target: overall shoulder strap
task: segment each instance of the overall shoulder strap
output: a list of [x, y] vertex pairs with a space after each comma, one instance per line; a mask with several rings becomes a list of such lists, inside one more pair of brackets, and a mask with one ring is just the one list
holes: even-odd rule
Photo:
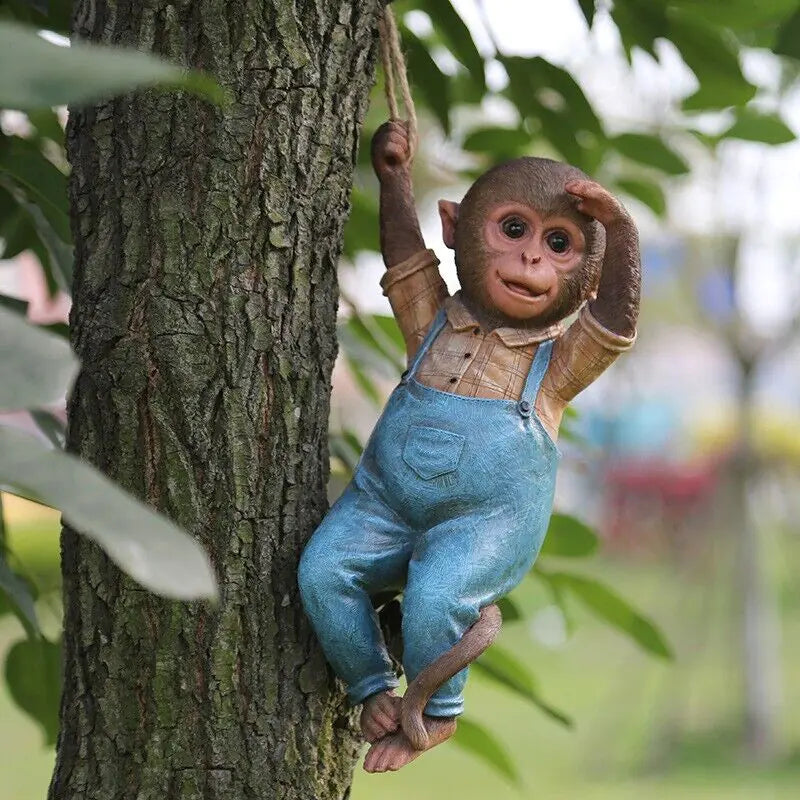
[[549, 365], [555, 339], [549, 339], [539, 344], [533, 359], [518, 406], [520, 414], [526, 417], [532, 413], [537, 395], [543, 379]]
[[404, 382], [415, 375], [418, 367], [433, 342], [446, 323], [446, 314], [444, 309], [440, 308], [435, 317], [421, 345], [417, 351], [403, 377]]

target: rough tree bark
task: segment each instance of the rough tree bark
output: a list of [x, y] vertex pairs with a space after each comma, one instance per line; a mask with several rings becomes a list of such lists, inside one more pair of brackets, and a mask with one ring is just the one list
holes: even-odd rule
[[348, 795], [356, 748], [349, 714], [299, 607], [295, 576], [298, 554], [325, 510], [328, 400], [335, 351], [336, 271], [361, 122], [373, 78], [379, 0], [138, 0], [77, 0], [73, 31], [82, 38], [156, 52], [176, 62], [209, 71], [230, 91], [234, 101], [222, 110], [180, 94], [148, 91], [72, 112], [68, 132], [76, 264], [71, 340], [84, 365], [70, 403], [69, 447], [195, 534], [210, 552], [222, 588], [219, 607], [163, 601], [133, 584], [98, 549], [65, 527], [62, 539], [65, 612], [65, 675], [57, 760], [49, 797], [147, 800], [181, 798], [342, 798]]

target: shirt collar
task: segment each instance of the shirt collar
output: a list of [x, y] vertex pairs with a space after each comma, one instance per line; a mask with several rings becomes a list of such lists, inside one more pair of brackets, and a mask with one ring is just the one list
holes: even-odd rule
[[[508, 347], [521, 347], [542, 342], [560, 336], [564, 331], [563, 322], [558, 322], [545, 328], [525, 328], [503, 327], [495, 328], [490, 335], [495, 335]], [[464, 304], [460, 291], [445, 301], [445, 310], [448, 321], [455, 331], [464, 331], [480, 326], [476, 319]]]

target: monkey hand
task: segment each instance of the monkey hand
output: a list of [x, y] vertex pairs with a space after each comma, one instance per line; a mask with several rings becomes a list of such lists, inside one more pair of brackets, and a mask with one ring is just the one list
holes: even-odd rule
[[373, 167], [379, 179], [390, 176], [407, 172], [411, 162], [411, 154], [407, 122], [389, 121], [380, 126], [372, 137], [371, 148], [371, 156]]
[[619, 200], [598, 183], [586, 180], [576, 180], [566, 183], [565, 190], [570, 194], [577, 198], [576, 206], [579, 211], [594, 218], [605, 227], [615, 223], [630, 220], [629, 214]]

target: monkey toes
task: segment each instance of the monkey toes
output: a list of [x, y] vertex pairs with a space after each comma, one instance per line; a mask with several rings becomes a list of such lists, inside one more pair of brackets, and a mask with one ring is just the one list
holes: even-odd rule
[[360, 719], [361, 729], [366, 741], [372, 743], [397, 730], [400, 722], [401, 698], [395, 695], [390, 689], [368, 697], [364, 702]]
[[[373, 773], [397, 770], [414, 760], [425, 751], [415, 749], [401, 730], [384, 737], [371, 746], [365, 759], [364, 766], [365, 771]], [[428, 750], [442, 743], [451, 737], [456, 729], [456, 718], [437, 718], [425, 716], [424, 720], [428, 735]]]

